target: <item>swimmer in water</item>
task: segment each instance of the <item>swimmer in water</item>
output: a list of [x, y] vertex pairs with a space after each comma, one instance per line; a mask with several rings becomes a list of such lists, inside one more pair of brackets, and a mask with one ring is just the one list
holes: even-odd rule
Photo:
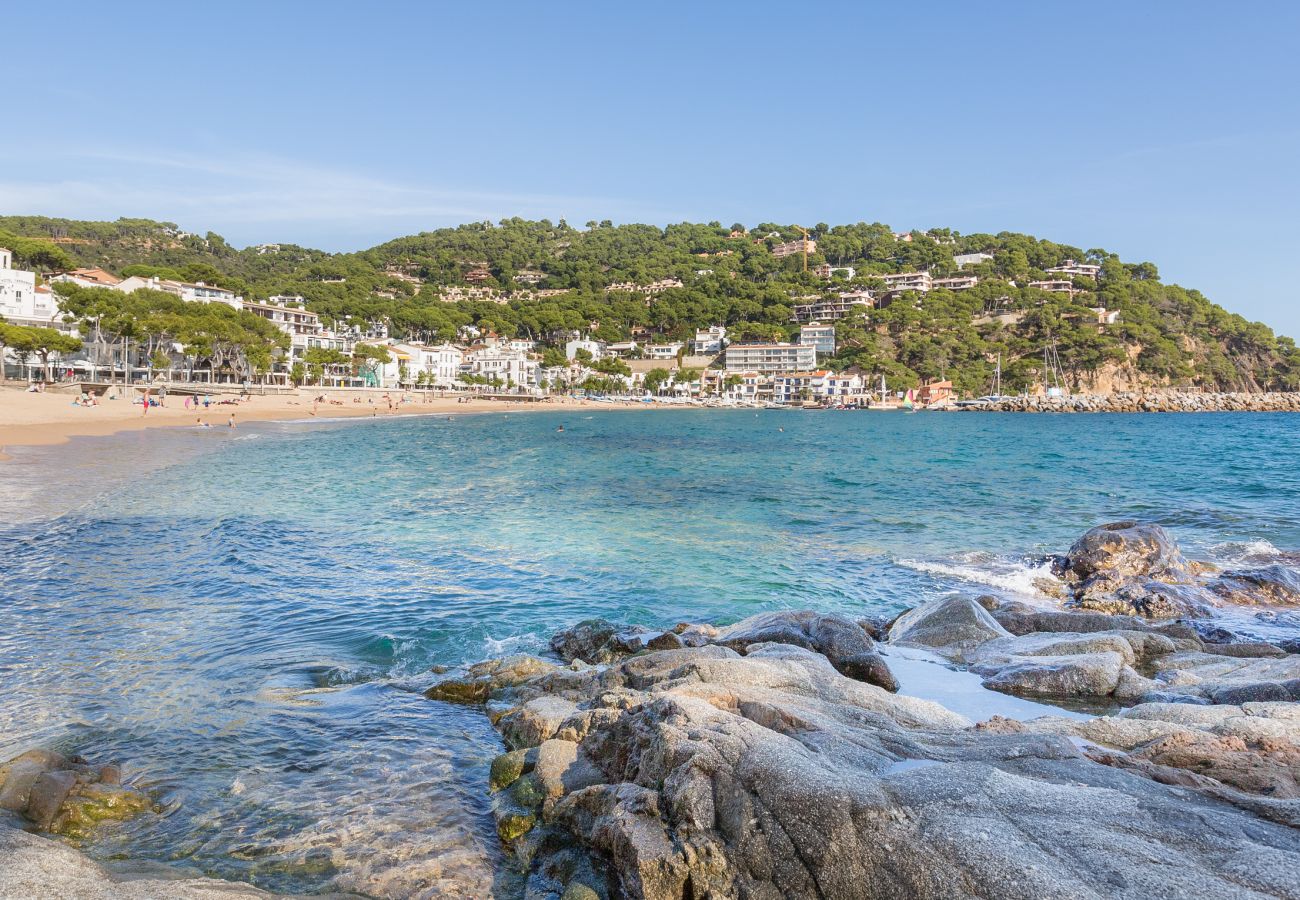
[[561, 425], [555, 430], [558, 432], [564, 432], [564, 429], [565, 430], [563, 425]]

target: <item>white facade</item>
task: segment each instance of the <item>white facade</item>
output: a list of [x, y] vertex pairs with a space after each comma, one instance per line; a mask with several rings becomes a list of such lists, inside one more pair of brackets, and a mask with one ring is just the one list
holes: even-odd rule
[[450, 344], [434, 346], [416, 344], [404, 346], [413, 359], [409, 365], [409, 381], [415, 384], [421, 372], [426, 373], [426, 383], [439, 388], [448, 388], [457, 386], [465, 352], [460, 348]]
[[990, 261], [994, 258], [992, 254], [983, 252], [974, 252], [976, 253], [956, 254], [953, 258], [954, 262], [958, 269], [962, 269], [967, 265], [976, 265], [985, 262]]
[[716, 325], [704, 330], [697, 330], [691, 344], [692, 353], [696, 355], [709, 355], [721, 352], [726, 342], [726, 327]]
[[772, 374], [808, 371], [814, 368], [816, 360], [816, 351], [814, 347], [800, 344], [772, 343], [768, 344], [732, 344], [726, 348], [725, 369], [730, 372], [742, 372], [753, 371], [762, 374]]
[[1028, 284], [1029, 287], [1049, 292], [1062, 293], [1073, 295], [1076, 291], [1072, 281], [1060, 279], [1031, 281]]
[[979, 277], [972, 275], [970, 276], [958, 276], [933, 279], [931, 285], [933, 290], [939, 290], [959, 291], [971, 289], [979, 284]]
[[13, 269], [12, 251], [0, 247], [0, 314], [9, 324], [49, 327], [61, 322], [61, 313], [53, 295], [48, 288], [37, 290], [35, 272]]
[[643, 348], [645, 357], [649, 359], [662, 360], [668, 360], [675, 359], [677, 355], [682, 349], [684, 344], [680, 342], [673, 342], [675, 343], [648, 345]]
[[1073, 260], [1067, 260], [1061, 265], [1046, 269], [1047, 273], [1089, 278], [1095, 281], [1099, 275], [1101, 266], [1096, 264], [1080, 264]]
[[908, 272], [873, 276], [884, 281], [890, 291], [904, 291], [911, 290], [924, 293], [932, 289], [932, 278], [928, 272]]
[[505, 349], [481, 349], [466, 354], [464, 365], [468, 368], [470, 374], [490, 379], [495, 378], [507, 387], [530, 388], [536, 386], [538, 365], [526, 353]]
[[588, 339], [576, 339], [568, 341], [565, 345], [565, 349], [566, 357], [571, 360], [575, 359], [577, 354], [578, 350], [585, 350], [590, 353], [593, 359], [600, 359], [603, 355], [604, 347], [600, 342]]
[[815, 321], [835, 321], [843, 318], [852, 310], [859, 307], [872, 308], [875, 304], [875, 298], [872, 291], [863, 290], [840, 292], [835, 297], [827, 298], [817, 297], [808, 302], [794, 305], [794, 321], [808, 323]]
[[825, 325], [814, 322], [801, 327], [799, 344], [812, 346], [819, 355], [834, 355], [836, 347], [835, 330], [834, 325]]
[[140, 289], [159, 290], [174, 294], [187, 302], [222, 302], [239, 310], [243, 307], [243, 299], [234, 292], [201, 282], [193, 283], [180, 282], [156, 277], [131, 276], [118, 283], [115, 288], [128, 294]]
[[836, 404], [845, 404], [860, 400], [863, 394], [864, 383], [861, 376], [824, 371], [776, 375], [773, 379], [773, 401], [780, 403], [795, 403], [807, 400]]

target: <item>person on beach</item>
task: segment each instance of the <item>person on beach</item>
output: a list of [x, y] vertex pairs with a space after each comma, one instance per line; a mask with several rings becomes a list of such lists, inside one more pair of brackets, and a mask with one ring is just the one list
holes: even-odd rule
[[142, 416], [147, 415], [150, 403], [149, 390], [150, 389], [146, 388], [142, 398]]

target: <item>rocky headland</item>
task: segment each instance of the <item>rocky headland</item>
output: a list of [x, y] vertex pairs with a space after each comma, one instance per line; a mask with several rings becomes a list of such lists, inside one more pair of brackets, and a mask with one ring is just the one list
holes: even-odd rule
[[1166, 390], [1143, 391], [1056, 397], [1040, 396], [1019, 396], [959, 407], [962, 411], [1018, 412], [1300, 412], [1300, 392], [1237, 392], [1225, 393]]
[[[1059, 609], [954, 595], [929, 602], [890, 621], [860, 621], [806, 611], [762, 614], [724, 628], [685, 622], [661, 631], [591, 619], [554, 636], [551, 659], [523, 655], [491, 660], [448, 675], [428, 689], [431, 699], [482, 704], [508, 747], [490, 771], [499, 833], [532, 898], [879, 897], [1300, 897], [1300, 656], [1279, 645], [1243, 639], [1200, 618], [1226, 598], [1276, 607], [1298, 601], [1268, 573], [1216, 573], [1186, 560], [1159, 526], [1117, 522], [1091, 531], [1055, 562], [1064, 586]], [[1080, 716], [1046, 706], [1035, 717], [978, 720], [900, 687], [888, 663], [905, 650], [975, 674], [990, 690], [1053, 703], [1109, 703], [1110, 715]]]

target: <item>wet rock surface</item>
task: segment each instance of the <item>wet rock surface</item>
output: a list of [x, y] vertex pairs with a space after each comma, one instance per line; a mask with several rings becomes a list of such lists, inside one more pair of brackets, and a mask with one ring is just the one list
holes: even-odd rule
[[[513, 749], [491, 769], [500, 833], [533, 898], [875, 897], [1300, 896], [1300, 835], [1295, 808], [1295, 703], [1146, 703], [1098, 720], [1049, 717], [1023, 722], [999, 717], [977, 725], [931, 701], [892, 693], [841, 671], [861, 648], [840, 623], [819, 623], [812, 613], [751, 620], [716, 631], [717, 643], [643, 652], [599, 666], [555, 670], [490, 689], [487, 707]], [[1084, 681], [1064, 680], [1068, 691], [1136, 690], [1157, 678], [1157, 665], [1191, 652], [1190, 665], [1271, 663], [1202, 654], [1194, 630], [1167, 635], [1141, 619], [1138, 628], [1084, 629], [1009, 631], [979, 603], [946, 598], [902, 616], [889, 630], [889, 642], [936, 649], [1006, 681], [1032, 665], [1048, 672], [1026, 682], [1039, 691], [1070, 664]], [[544, 724], [524, 731], [513, 725], [522, 718]]]
[[1214, 574], [1212, 565], [1186, 560], [1171, 536], [1160, 525], [1129, 520], [1101, 525], [1086, 532], [1064, 556], [1053, 558], [1053, 568], [1065, 586], [1067, 608], [1150, 619], [1203, 618], [1211, 616], [1216, 605], [1276, 607], [1300, 606], [1300, 578], [1288, 568], [1278, 565]]
[[146, 794], [121, 784], [121, 769], [115, 765], [94, 766], [77, 756], [70, 757], [51, 750], [37, 749], [22, 754], [0, 765], [0, 809], [12, 813], [37, 830], [81, 838], [102, 822], [129, 818], [151, 809], [153, 805]]
[[804, 611], [792, 612], [778, 612], [753, 616], [718, 632], [711, 642], [737, 650], [743, 653], [751, 646], [769, 643], [787, 644], [805, 648], [821, 654], [843, 675], [894, 691], [898, 688], [897, 682], [876, 650], [872, 639], [862, 626], [841, 616]]
[[[38, 898], [62, 898], [66, 900], [245, 900], [265, 900], [286, 895], [273, 895], [249, 885], [203, 877], [194, 872], [147, 864], [104, 866], [89, 859], [65, 844], [26, 832], [0, 821], [0, 897], [27, 900]], [[351, 900], [353, 894], [314, 895], [319, 900]]]

